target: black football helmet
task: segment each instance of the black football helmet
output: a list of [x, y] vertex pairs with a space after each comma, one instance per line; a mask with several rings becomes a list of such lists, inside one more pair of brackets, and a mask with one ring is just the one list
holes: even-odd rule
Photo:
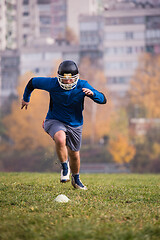
[[[66, 90], [70, 90], [76, 87], [79, 77], [79, 73], [78, 68], [75, 62], [68, 60], [64, 61], [59, 65], [57, 76], [58, 76], [58, 81], [61, 87], [62, 88]], [[63, 83], [64, 78], [65, 79], [72, 79], [74, 80], [73, 83], [67, 84]]]

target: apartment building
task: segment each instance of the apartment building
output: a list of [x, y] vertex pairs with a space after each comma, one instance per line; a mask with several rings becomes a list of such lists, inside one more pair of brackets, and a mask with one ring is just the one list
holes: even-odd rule
[[[128, 90], [130, 81], [138, 65], [139, 58], [143, 53], [147, 52], [155, 54], [160, 54], [160, 6], [156, 1], [156, 5], [146, 3], [140, 4], [139, 0], [137, 4], [132, 1], [114, 1], [109, 5], [104, 5], [103, 15], [99, 16], [81, 16], [79, 24], [80, 24], [80, 43], [81, 55], [89, 55], [93, 61], [100, 61], [98, 56], [102, 56], [102, 65], [107, 81], [107, 86], [111, 94], [121, 97], [125, 96], [126, 91]], [[95, 44], [96, 38], [99, 45]], [[98, 54], [92, 54], [96, 52]]]
[[[48, 75], [51, 70], [52, 66], [50, 62], [60, 58], [64, 59], [66, 57], [78, 60], [77, 52], [80, 51], [80, 57], [89, 56], [103, 68], [107, 79], [107, 86], [110, 92], [119, 96], [124, 96], [129, 86], [130, 80], [133, 75], [138, 63], [139, 56], [145, 52], [148, 52], [156, 54], [160, 54], [160, 0], [150, 0], [146, 1], [138, 0], [130, 0], [122, 1], [114, 0], [112, 1], [102, 0], [18, 0], [0, 0], [0, 50], [11, 49], [19, 49], [19, 63], [20, 65], [19, 72], [24, 74], [24, 71], [30, 70], [38, 74]], [[65, 45], [66, 29], [68, 27], [80, 38], [80, 48], [73, 46], [76, 53], [70, 49], [73, 47]], [[2, 76], [2, 70], [0, 67], [0, 95], [7, 83], [3, 82], [8, 80]], [[61, 46], [53, 43], [55, 38], [62, 38]], [[1, 66], [3, 65], [3, 61], [1, 52], [0, 55]], [[68, 49], [68, 54], [63, 50], [64, 46]], [[12, 57], [10, 52], [7, 58]], [[58, 47], [58, 53], [56, 50]], [[38, 50], [40, 53], [38, 56]]]
[[7, 49], [5, 48], [11, 49], [15, 49], [17, 46], [16, 41], [17, 43], [17, 38], [16, 34], [17, 30], [16, 19], [16, 0], [1, 0], [0, 3], [0, 51], [3, 50]]
[[99, 2], [101, 1], [97, 0], [80, 0], [82, 1], [76, 0], [67, 0], [67, 25], [70, 29], [74, 30], [73, 31], [76, 35], [79, 40], [80, 34], [80, 32], [78, 20], [81, 14], [82, 15], [90, 15], [88, 16], [98, 15], [96, 14], [100, 11]]
[[52, 23], [51, 34], [52, 38], [57, 39], [55, 38], [59, 38], [64, 39], [66, 34], [67, 20], [67, 0], [51, 0], [51, 25]]
[[3, 104], [8, 96], [15, 95], [16, 95], [16, 88], [18, 83], [18, 79], [20, 74], [19, 65], [19, 52], [16, 50], [8, 50], [1, 52], [1, 73], [2, 79], [1, 77], [0, 100], [0, 106]]
[[26, 73], [26, 72], [30, 72], [34, 73], [35, 76], [49, 76], [53, 75], [53, 72], [57, 70], [57, 65], [60, 61], [64, 60], [71, 59], [77, 63], [78, 65], [79, 61], [79, 46], [75, 45], [69, 45], [65, 43], [61, 44], [55, 44], [46, 46], [37, 46], [36, 48], [33, 46], [26, 48], [22, 48], [20, 52], [20, 63], [19, 61], [20, 69], [20, 75], [22, 75]]
[[2, 27], [5, 25], [6, 25], [5, 12], [5, 0], [1, 0], [0, 3], [0, 14], [1, 12], [0, 17], [0, 50], [2, 50], [6, 48], [6, 37], [5, 39], [6, 33], [6, 28]]
[[43, 45], [45, 41], [53, 43], [53, 39], [59, 38], [64, 39], [66, 38], [66, 29], [69, 27], [79, 38], [79, 30], [78, 19], [80, 14], [92, 15], [97, 13], [98, 9], [99, 9], [98, 0], [34, 0], [0, 0], [0, 44], [1, 42], [0, 48], [1, 50], [10, 49], [14, 49], [32, 45], [33, 41], [42, 42]]
[[42, 39], [46, 38], [51, 37], [51, 25], [52, 27], [51, 18], [51, 7], [50, 9], [51, 0], [0, 0], [0, 30], [2, 34], [0, 36], [0, 41], [3, 43], [0, 48], [1, 50], [10, 49], [19, 49], [25, 46], [32, 45], [32, 42], [37, 39]]
[[52, 45], [44, 46], [38, 46], [35, 48], [34, 46], [21, 48], [21, 50], [8, 50], [1, 52], [1, 72], [2, 76], [0, 97], [1, 105], [5, 102], [8, 97], [12, 95], [16, 95], [17, 93], [16, 89], [17, 87], [19, 76], [20, 76], [28, 72], [32, 72], [36, 76], [51, 76], [57, 69], [57, 65], [60, 61], [70, 59], [74, 60], [78, 65], [79, 61], [79, 46], [75, 45], [67, 45], [65, 42], [61, 45], [56, 44]]
[[105, 11], [104, 18], [105, 18], [104, 39], [104, 68], [105, 74], [107, 78], [107, 85], [111, 92], [120, 96], [124, 96], [129, 86], [130, 81], [138, 65], [139, 58], [144, 52], [148, 52], [156, 54], [160, 54], [160, 7], [151, 6], [147, 4], [142, 7], [136, 4], [132, 4], [120, 3], [122, 4], [113, 9]]
[[92, 15], [97, 13], [98, 9], [99, 9], [98, 0], [34, 0], [1, 0], [0, 3], [0, 50], [20, 48], [26, 46], [31, 46], [33, 42], [43, 43], [47, 42], [52, 44], [56, 38], [66, 39], [66, 29], [68, 28], [76, 34], [79, 39], [79, 30], [78, 19], [80, 14]]
[[92, 16], [86, 15], [81, 15], [79, 18], [80, 38], [80, 56], [81, 58], [86, 57], [90, 57], [92, 60], [92, 62], [96, 62], [97, 65], [99, 63], [102, 67], [103, 65], [103, 55], [104, 45], [103, 47], [104, 42], [103, 38], [104, 34], [104, 18], [103, 16], [95, 15], [90, 15]]
[[[97, 4], [98, 0], [24, 0], [1, 0], [0, 3], [0, 50], [5, 51], [7, 49], [12, 49], [14, 54], [14, 50], [18, 49], [19, 53], [20, 63], [25, 62], [24, 65], [20, 64], [20, 73], [25, 69], [32, 70], [42, 75], [48, 74], [51, 69], [50, 64], [47, 59], [50, 54], [50, 61], [51, 58], [55, 59], [56, 54], [53, 54], [52, 49], [57, 53], [55, 48], [56, 44], [56, 39], [60, 39], [59, 43], [63, 45], [66, 40], [66, 31], [68, 27], [78, 37], [79, 33], [78, 22], [78, 18], [81, 13], [90, 14], [95, 14], [97, 10]], [[10, 92], [9, 81], [6, 77], [7, 73], [0, 71], [0, 97], [3, 90], [3, 95], [7, 96]], [[60, 47], [58, 47], [59, 54], [58, 52], [57, 58], [64, 58], [67, 56], [74, 59], [78, 59], [72, 55], [71, 50], [69, 50], [69, 55], [63, 51], [63, 46], [60, 54]], [[12, 54], [7, 52], [7, 58], [10, 63], [9, 56], [12, 60]], [[0, 54], [0, 60], [4, 66], [4, 57]], [[50, 53], [45, 53], [50, 46]], [[36, 59], [36, 67], [34, 62], [31, 58]], [[28, 66], [24, 59], [28, 59]], [[26, 51], [31, 55], [27, 57]], [[8, 91], [3, 89], [8, 86]], [[38, 51], [40, 51], [39, 58], [38, 57]], [[6, 54], [3, 51], [3, 56]], [[69, 49], [69, 45], [66, 49]], [[41, 62], [43, 63], [41, 67]], [[32, 65], [29, 63], [32, 62]]]
[[96, 12], [97, 0], [80, 0], [82, 1], [76, 0], [42, 0], [17, 0], [17, 26], [18, 44], [18, 48], [29, 45], [30, 47], [34, 41], [43, 42], [48, 41], [52, 42], [56, 39], [66, 39], [66, 30], [68, 27], [79, 37], [78, 18], [81, 13], [90, 14]]

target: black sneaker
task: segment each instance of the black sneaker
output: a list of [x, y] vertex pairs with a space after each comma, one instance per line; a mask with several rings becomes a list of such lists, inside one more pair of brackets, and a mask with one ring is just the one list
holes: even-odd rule
[[71, 179], [72, 179], [71, 182], [73, 187], [77, 189], [86, 190], [87, 190], [87, 187], [83, 185], [81, 181], [80, 182], [79, 174], [78, 174], [74, 176], [72, 174]]

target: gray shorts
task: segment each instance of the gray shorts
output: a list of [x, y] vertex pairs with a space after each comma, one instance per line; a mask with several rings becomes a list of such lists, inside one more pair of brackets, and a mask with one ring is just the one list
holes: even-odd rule
[[82, 132], [82, 126], [76, 127], [72, 127], [57, 120], [53, 119], [46, 119], [44, 122], [44, 129], [54, 140], [54, 137], [55, 133], [61, 130], [63, 130], [66, 134], [66, 145], [73, 151], [79, 151], [81, 146]]

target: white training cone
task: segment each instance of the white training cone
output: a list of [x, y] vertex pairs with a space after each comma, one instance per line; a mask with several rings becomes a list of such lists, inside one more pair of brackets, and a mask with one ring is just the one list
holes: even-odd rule
[[61, 194], [57, 196], [54, 201], [64, 203], [62, 202], [67, 202], [71, 200], [66, 196], [62, 194]]

